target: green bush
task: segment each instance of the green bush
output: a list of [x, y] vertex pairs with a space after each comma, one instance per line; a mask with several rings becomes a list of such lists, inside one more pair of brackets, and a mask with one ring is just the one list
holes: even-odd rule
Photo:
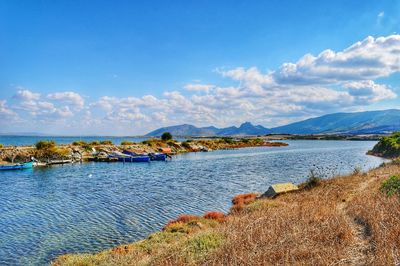
[[53, 141], [38, 141], [35, 145], [36, 149], [39, 150], [50, 149], [55, 147], [56, 145], [57, 144]]
[[225, 143], [232, 144], [234, 143], [233, 138], [229, 137], [223, 137], [222, 139]]
[[72, 145], [77, 146], [79, 146], [85, 149], [85, 150], [89, 150], [91, 149], [93, 144], [92, 145], [93, 141], [92, 143], [88, 143], [85, 141], [82, 140], [78, 141], [74, 141], [72, 144]]
[[35, 157], [43, 159], [43, 158], [48, 159], [57, 159], [64, 158], [68, 156], [69, 156], [70, 152], [67, 148], [57, 147], [55, 142], [53, 141], [40, 141], [35, 144], [36, 148]]
[[135, 142], [127, 141], [123, 141], [122, 140], [121, 145], [126, 146], [135, 144], [133, 143]]
[[94, 141], [90, 142], [90, 145], [95, 145], [93, 146], [100, 145], [100, 141]]
[[81, 140], [77, 141], [74, 141], [72, 144], [72, 145], [77, 146], [83, 146], [89, 144], [85, 141]]
[[161, 137], [162, 141], [167, 141], [172, 140], [172, 134], [168, 132], [164, 132]]
[[0, 148], [3, 148], [4, 147], [3, 144], [0, 144]]
[[400, 176], [391, 176], [390, 178], [383, 182], [382, 183], [380, 188], [381, 192], [387, 195], [388, 196], [392, 196], [396, 194], [399, 196], [400, 196]]
[[380, 141], [376, 144], [372, 150], [373, 153], [381, 154], [382, 156], [391, 158], [400, 156], [400, 132], [396, 132], [389, 136], [384, 137], [380, 139]]
[[101, 143], [99, 144], [104, 145], [113, 145], [113, 142], [110, 140], [104, 140], [99, 142]]

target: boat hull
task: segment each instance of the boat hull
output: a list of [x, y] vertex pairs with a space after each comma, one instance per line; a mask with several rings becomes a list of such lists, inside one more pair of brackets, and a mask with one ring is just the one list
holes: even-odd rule
[[33, 167], [33, 162], [26, 162], [28, 163], [23, 163], [11, 165], [2, 165], [0, 166], [0, 170], [14, 170], [29, 169]]
[[167, 157], [167, 155], [165, 154], [151, 154], [150, 157], [151, 161], [166, 161]]
[[148, 156], [137, 156], [133, 157], [122, 157], [118, 158], [118, 161], [123, 162], [150, 162], [150, 157]]

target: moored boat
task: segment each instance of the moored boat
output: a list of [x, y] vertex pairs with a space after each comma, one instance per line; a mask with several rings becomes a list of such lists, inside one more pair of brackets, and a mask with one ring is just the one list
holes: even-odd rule
[[138, 156], [122, 157], [118, 158], [118, 161], [123, 162], [150, 162], [150, 158], [149, 156], [141, 155], [136, 155]]
[[20, 163], [14, 164], [0, 165], [0, 170], [13, 170], [28, 169], [33, 167], [33, 162], [31, 161], [32, 162]]
[[161, 153], [150, 153], [148, 154], [149, 156], [151, 161], [166, 161], [167, 158], [167, 154]]
[[150, 157], [146, 155], [140, 155], [136, 154], [132, 155], [119, 152], [116, 152], [116, 151], [109, 155], [110, 158], [116, 158], [121, 162], [148, 162], [150, 161]]

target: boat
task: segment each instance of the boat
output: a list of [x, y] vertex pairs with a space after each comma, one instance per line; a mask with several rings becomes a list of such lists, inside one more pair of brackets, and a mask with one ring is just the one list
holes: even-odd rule
[[134, 155], [128, 154], [123, 153], [116, 151], [115, 151], [109, 155], [109, 158], [116, 158], [121, 162], [148, 162], [150, 161], [150, 157], [146, 155], [139, 155], [135, 153]]
[[145, 155], [136, 155], [138, 156], [121, 157], [118, 158], [118, 161], [123, 162], [150, 162], [150, 157]]
[[167, 159], [167, 154], [161, 153], [150, 153], [148, 154], [149, 156], [151, 161], [166, 161]]
[[28, 169], [33, 167], [33, 162], [31, 161], [32, 162], [20, 163], [14, 164], [0, 165], [0, 170], [13, 170]]

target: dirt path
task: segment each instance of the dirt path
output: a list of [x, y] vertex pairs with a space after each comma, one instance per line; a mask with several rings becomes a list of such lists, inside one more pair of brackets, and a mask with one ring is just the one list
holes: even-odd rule
[[371, 245], [370, 240], [371, 233], [369, 225], [365, 221], [358, 217], [354, 217], [348, 213], [347, 208], [351, 203], [353, 198], [358, 194], [367, 189], [372, 182], [373, 182], [375, 177], [372, 175], [368, 175], [353, 189], [346, 200], [339, 203], [338, 206], [338, 212], [344, 217], [351, 229], [352, 233], [354, 237], [354, 241], [353, 245], [349, 247], [349, 259], [343, 262], [343, 264], [348, 265], [368, 265], [371, 263], [370, 256]]

